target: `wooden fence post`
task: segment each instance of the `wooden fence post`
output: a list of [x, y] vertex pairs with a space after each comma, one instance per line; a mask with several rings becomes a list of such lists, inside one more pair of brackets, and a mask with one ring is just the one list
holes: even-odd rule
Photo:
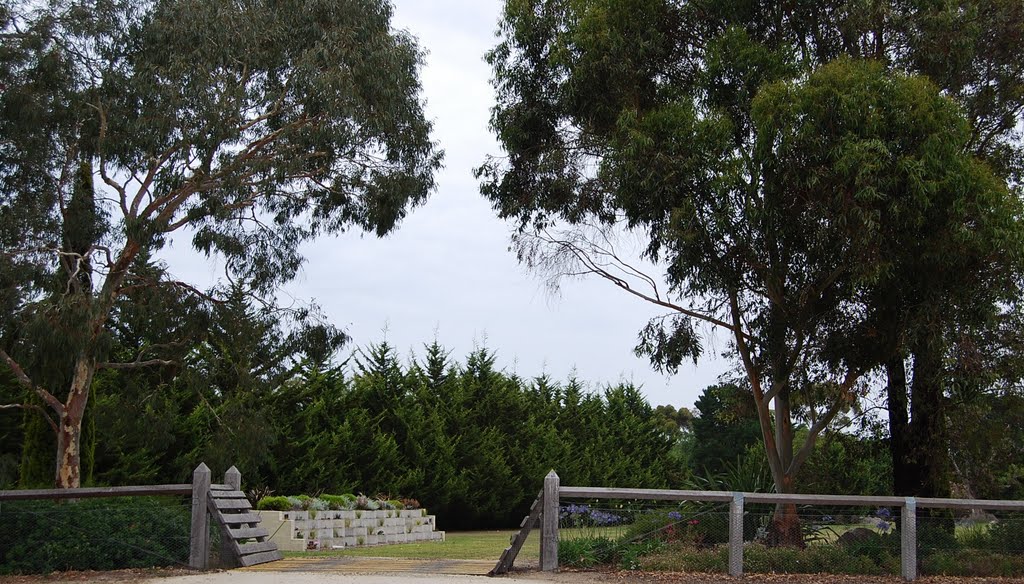
[[189, 566], [194, 569], [207, 569], [209, 556], [209, 525], [207, 505], [211, 481], [211, 471], [203, 462], [193, 472], [192, 489], [192, 506]]
[[552, 469], [544, 479], [543, 494], [543, 504], [540, 551], [542, 571], [555, 571], [558, 567], [558, 539], [559, 505], [559, 494], [560, 478]]
[[224, 479], [224, 484], [235, 490], [241, 491], [241, 473], [234, 465], [225, 472]]
[[912, 581], [916, 579], [917, 573], [916, 501], [915, 497], [907, 497], [903, 506], [901, 516], [901, 557], [902, 575], [905, 580]]
[[[220, 567], [225, 568], [229, 568], [238, 567], [230, 533], [225, 525], [221, 524], [220, 535]], [[241, 491], [241, 473], [234, 465], [225, 472], [224, 479], [224, 484], [232, 490]]]
[[736, 491], [730, 504], [729, 519], [729, 565], [728, 572], [730, 576], [737, 577], [742, 576], [743, 572], [743, 558], [744, 524], [743, 520], [744, 494]]

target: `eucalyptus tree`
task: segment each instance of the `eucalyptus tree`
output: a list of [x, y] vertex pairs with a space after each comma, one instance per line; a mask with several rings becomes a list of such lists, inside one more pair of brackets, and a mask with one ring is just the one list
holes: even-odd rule
[[358, 229], [384, 236], [431, 193], [441, 154], [429, 137], [431, 126], [423, 115], [418, 73], [422, 55], [411, 35], [390, 28], [391, 6], [382, 0], [267, 1], [165, 0], [88, 3], [71, 0], [5, 2], [0, 7], [0, 225], [3, 318], [0, 328], [0, 357], [25, 389], [44, 400], [57, 441], [56, 485], [79, 487], [80, 432], [93, 378], [98, 369], [155, 366], [168, 362], [157, 350], [142, 351], [127, 362], [108, 361], [109, 327], [113, 307], [133, 288], [162, 285], [199, 295], [198, 287], [168, 278], [153, 280], [133, 269], [140, 254], [156, 252], [177, 236], [206, 256], [219, 255], [230, 277], [267, 299], [301, 267], [300, 244], [318, 235]]
[[[500, 29], [501, 43], [487, 56], [494, 70], [497, 99], [491, 124], [508, 156], [490, 158], [479, 170], [483, 192], [500, 216], [518, 221], [517, 248], [521, 261], [557, 276], [594, 274], [671, 312], [642, 330], [638, 350], [669, 371], [703, 352], [699, 323], [727, 330], [753, 396], [776, 491], [794, 492], [796, 475], [823, 430], [864, 391], [864, 375], [880, 363], [842, 348], [870, 317], [865, 286], [886, 282], [894, 240], [886, 235], [912, 225], [918, 230], [938, 229], [949, 238], [947, 248], [1019, 250], [1017, 203], [1005, 183], [1013, 171], [1015, 147], [1004, 122], [978, 134], [983, 122], [1019, 116], [1019, 95], [1012, 91], [994, 96], [988, 109], [971, 110], [973, 80], [956, 91], [910, 73], [929, 73], [922, 53], [936, 48], [935, 15], [946, 8], [919, 8], [890, 36], [891, 5], [875, 3], [848, 5], [589, 0], [553, 1], [508, 0]], [[616, 253], [605, 233], [620, 226], [643, 238], [646, 257], [663, 265], [670, 290], [663, 290]], [[793, 508], [778, 514], [779, 541], [800, 541]], [[1009, 66], [1014, 48], [1002, 44], [999, 51], [974, 50], [974, 60], [995, 59]], [[809, 423], [806, 439], [796, 443], [793, 420], [798, 413]], [[973, 50], [983, 40], [960, 39]], [[982, 15], [979, 26], [995, 26]]]

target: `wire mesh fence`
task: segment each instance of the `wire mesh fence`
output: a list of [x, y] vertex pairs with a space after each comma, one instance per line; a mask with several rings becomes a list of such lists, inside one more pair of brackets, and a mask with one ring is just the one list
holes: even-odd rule
[[966, 517], [959, 517], [945, 510], [931, 509], [918, 513], [917, 523], [919, 572], [923, 575], [976, 576], [1024, 576], [1024, 513], [999, 513], [993, 514], [975, 513]]
[[[585, 567], [611, 563], [626, 569], [665, 570], [692, 572], [729, 573], [729, 506], [721, 503], [680, 503], [593, 501], [562, 501], [559, 520], [559, 563], [566, 566]], [[782, 528], [775, 505], [747, 504], [743, 516], [743, 571], [747, 573], [813, 573], [895, 575], [901, 574], [901, 508], [795, 505], [795, 530]], [[921, 575], [1024, 576], [1024, 514], [988, 515], [974, 521], [956, 517], [952, 511], [919, 510], [917, 518], [918, 570]]]
[[[70, 570], [104, 570], [188, 565], [190, 548], [191, 499], [183, 496], [163, 496], [159, 497], [131, 497], [69, 501], [29, 500], [0, 502], [0, 574], [23, 574]], [[215, 552], [219, 547], [216, 542], [210, 548]], [[213, 530], [212, 537], [219, 535]]]

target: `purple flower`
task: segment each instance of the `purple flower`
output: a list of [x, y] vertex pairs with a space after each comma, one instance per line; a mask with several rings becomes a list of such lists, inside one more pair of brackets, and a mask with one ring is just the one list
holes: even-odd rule
[[674, 521], [678, 521], [682, 519], [682, 514], [677, 511], [673, 511], [668, 513], [668, 517]]
[[890, 527], [890, 525], [887, 521], [883, 520], [880, 520], [877, 524], [877, 528], [882, 531], [888, 531]]
[[887, 508], [880, 508], [875, 512], [878, 517], [887, 519], [891, 517], [891, 511]]
[[586, 515], [590, 510], [588, 505], [572, 504], [560, 507], [560, 515], [564, 518], [569, 518], [569, 517]]
[[617, 524], [623, 520], [620, 516], [607, 512], [599, 510], [591, 510], [590, 517], [596, 526], [607, 526]]

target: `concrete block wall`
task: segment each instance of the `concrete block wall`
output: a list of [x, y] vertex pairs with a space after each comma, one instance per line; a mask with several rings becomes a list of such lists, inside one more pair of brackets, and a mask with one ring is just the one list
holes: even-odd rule
[[436, 517], [428, 514], [425, 509], [410, 510], [385, 510], [369, 511], [365, 510], [285, 511], [259, 511], [263, 525], [271, 533], [271, 541], [277, 543], [279, 549], [289, 551], [325, 550], [386, 544], [444, 540], [444, 531], [435, 531]]

